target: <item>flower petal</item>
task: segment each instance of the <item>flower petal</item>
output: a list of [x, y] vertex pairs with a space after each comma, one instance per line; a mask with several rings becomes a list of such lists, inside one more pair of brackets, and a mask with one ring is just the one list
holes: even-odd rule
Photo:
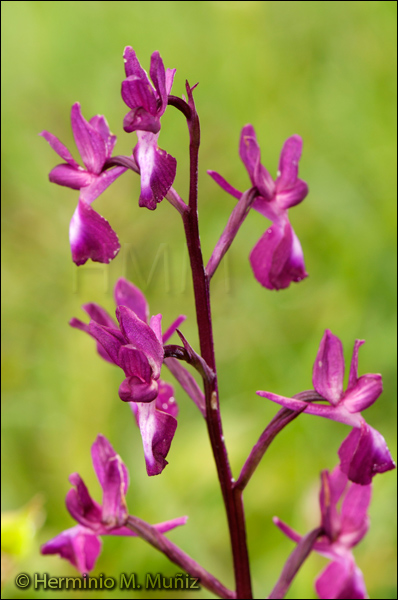
[[103, 490], [102, 517], [102, 523], [107, 527], [111, 528], [124, 525], [128, 515], [125, 497], [128, 488], [129, 482], [128, 472], [121, 458], [115, 451], [109, 441], [103, 435], [98, 435], [91, 449], [93, 465]]
[[135, 376], [129, 376], [123, 381], [119, 387], [119, 395], [120, 399], [126, 402], [130, 402], [151, 403], [157, 397], [158, 391], [158, 382], [152, 379], [148, 382], [143, 381], [139, 378]]
[[90, 185], [96, 180], [96, 176], [79, 167], [77, 168], [67, 164], [60, 164], [52, 169], [49, 174], [49, 181], [73, 189], [80, 189]]
[[47, 131], [42, 131], [39, 135], [45, 138], [50, 145], [53, 150], [67, 163], [72, 167], [76, 169], [81, 169], [80, 165], [76, 162], [71, 154], [67, 148], [60, 142], [56, 136]]
[[254, 173], [261, 159], [261, 152], [257, 140], [254, 128], [251, 124], [247, 124], [242, 128], [239, 145], [239, 155], [247, 170], [253, 186], [256, 185], [254, 178]]
[[343, 501], [341, 509], [341, 529], [339, 537], [339, 542], [347, 548], [351, 548], [358, 544], [368, 531], [369, 527], [369, 518], [367, 513], [371, 500], [372, 488], [371, 484], [367, 485], [361, 485], [354, 483], [350, 483], [349, 487]]
[[155, 402], [147, 403], [137, 403], [131, 402], [130, 406], [135, 415], [142, 437], [147, 474], [150, 476], [160, 474], [168, 463], [165, 458], [169, 451], [170, 447], [177, 425], [177, 420], [171, 415], [161, 411], [157, 410]]
[[359, 378], [354, 388], [344, 394], [343, 402], [348, 411], [354, 413], [364, 410], [373, 404], [381, 394], [383, 390], [382, 379], [381, 374], [366, 374]]
[[351, 361], [347, 391], [356, 386], [358, 379], [358, 353], [359, 349], [365, 342], [365, 340], [355, 340], [354, 347]]
[[302, 180], [297, 179], [295, 185], [291, 188], [278, 191], [276, 196], [278, 205], [280, 207], [283, 209], [287, 209], [292, 207], [298, 204], [307, 196], [308, 192], [308, 187], [307, 183]]
[[126, 77], [132, 76], [144, 79], [146, 78], [150, 85], [146, 71], [142, 68], [136, 56], [135, 52], [131, 46], [127, 46], [124, 50], [124, 54], [123, 55], [125, 67]]
[[121, 331], [132, 347], [144, 353], [152, 367], [153, 376], [156, 380], [159, 376], [164, 354], [163, 347], [150, 327], [145, 323], [129, 308], [125, 306], [119, 306], [116, 311], [116, 315], [120, 325]]
[[297, 181], [298, 171], [298, 166], [302, 151], [303, 142], [301, 137], [297, 135], [293, 135], [285, 141], [281, 152], [278, 170], [278, 176], [276, 182], [277, 193], [293, 187]]
[[323, 417], [355, 427], [360, 426], [360, 416], [351, 414], [342, 405], [336, 406], [324, 405], [313, 402], [309, 403], [294, 398], [290, 398], [274, 394], [267, 391], [256, 391], [257, 394], [285, 407], [294, 410], [301, 410], [305, 407], [303, 411], [307, 414]]
[[91, 320], [89, 325], [88, 331], [102, 346], [109, 357], [110, 361], [117, 365], [118, 365], [120, 347], [125, 343], [124, 337], [118, 329], [115, 329], [98, 324], [95, 320]]
[[166, 68], [165, 82], [166, 94], [168, 95], [170, 94], [174, 79], [175, 73], [176, 73], [176, 69], [172, 69], [168, 68], [167, 70]]
[[156, 401], [156, 409], [163, 412], [167, 413], [175, 418], [178, 416], [179, 408], [174, 396], [174, 390], [172, 385], [159, 379], [159, 388], [158, 395]]
[[340, 468], [352, 482], [362, 485], [369, 485], [376, 474], [385, 472], [395, 468], [395, 464], [393, 460], [383, 437], [379, 432], [371, 427], [364, 421], [362, 421], [361, 427], [355, 427], [341, 445], [338, 452], [341, 463]]
[[149, 73], [153, 83], [157, 92], [158, 97], [161, 101], [161, 107], [158, 113], [162, 115], [167, 105], [167, 98], [166, 87], [165, 70], [163, 62], [158, 51], [155, 51], [151, 56], [150, 69]]
[[129, 345], [120, 346], [118, 357], [118, 364], [123, 370], [127, 378], [128, 377], [138, 377], [142, 382], [149, 383], [152, 377], [152, 369], [145, 354]]
[[326, 330], [321, 341], [313, 368], [313, 384], [316, 391], [336, 407], [343, 395], [344, 361], [343, 347], [339, 338], [332, 334], [330, 330]]
[[124, 305], [131, 309], [143, 322], [147, 323], [149, 315], [149, 309], [148, 304], [144, 295], [139, 288], [135, 286], [130, 282], [124, 278], [119, 278], [114, 289], [114, 298], [117, 306]]
[[275, 184], [270, 175], [263, 165], [261, 165], [261, 154], [254, 129], [252, 125], [248, 124], [243, 127], [241, 134], [239, 148], [239, 155], [247, 170], [253, 186], [257, 187], [261, 196], [268, 200], [272, 198], [275, 188]]
[[125, 116], [123, 120], [123, 128], [125, 132], [129, 133], [140, 130], [141, 131], [147, 131], [156, 134], [160, 131], [161, 125], [158, 116], [153, 116], [142, 107], [140, 106], [128, 112]]
[[106, 119], [103, 115], [96, 115], [90, 119], [89, 124], [99, 133], [102, 138], [104, 143], [106, 157], [108, 160], [111, 156], [116, 143], [117, 139], [115, 135], [111, 134], [108, 123]]
[[157, 104], [155, 92], [148, 79], [145, 80], [134, 76], [130, 76], [122, 82], [121, 94], [124, 102], [132, 109], [135, 109], [140, 107], [153, 116], [157, 116]]
[[[95, 303], [89, 303], [82, 306], [82, 308], [86, 311], [93, 321], [97, 322], [98, 324], [106, 326], [115, 330], [116, 326], [114, 321], [104, 308]], [[81, 330], [87, 333], [93, 337], [88, 324], [83, 322], [73, 317], [69, 322], [70, 326]], [[97, 340], [97, 350], [101, 357], [105, 360], [112, 363], [114, 362], [101, 344]]]
[[118, 238], [106, 219], [105, 219], [92, 209], [86, 202], [80, 200], [74, 213], [70, 223], [69, 235], [73, 261], [78, 265], [84, 264], [90, 258], [95, 262], [109, 263], [119, 252], [120, 246]]
[[242, 192], [241, 192], [228, 183], [223, 177], [216, 172], [211, 170], [206, 171], [218, 185], [225, 191], [234, 197], [239, 200], [242, 196]]
[[151, 210], [155, 209], [158, 202], [160, 202], [166, 195], [174, 181], [177, 163], [175, 159], [157, 146], [157, 140], [158, 134], [138, 131], [137, 136], [139, 141], [134, 150], [134, 156], [137, 163], [140, 168], [141, 180], [141, 191], [139, 205], [144, 206]]
[[341, 600], [360, 599], [364, 599], [368, 597], [362, 573], [355, 563], [353, 559], [349, 560], [341, 560], [330, 563], [317, 579], [315, 583], [316, 592], [321, 599], [337, 599]]
[[250, 261], [255, 277], [262, 285], [268, 289], [283, 289], [289, 286], [291, 282], [296, 282], [300, 281], [307, 276], [305, 269], [303, 256], [301, 246], [298, 239], [295, 235], [289, 222], [288, 221], [281, 225], [276, 223], [269, 228], [257, 243], [251, 252], [250, 257]]
[[100, 174], [107, 157], [106, 145], [100, 133], [84, 119], [81, 113], [80, 103], [76, 103], [72, 106], [71, 113], [72, 130], [74, 135], [76, 145], [78, 149], [84, 164], [87, 170], [95, 174]]
[[70, 483], [76, 487], [76, 489], [70, 489], [67, 494], [65, 501], [68, 511], [75, 520], [82, 525], [98, 532], [102, 525], [101, 523], [102, 511], [101, 506], [91, 498], [87, 488], [80, 476], [76, 473], [73, 473], [69, 478]]
[[58, 554], [67, 560], [83, 574], [91, 571], [94, 567], [101, 550], [102, 545], [102, 541], [94, 532], [80, 525], [79, 525], [64, 531], [54, 538], [45, 543], [41, 548], [42, 555], [53, 554]]

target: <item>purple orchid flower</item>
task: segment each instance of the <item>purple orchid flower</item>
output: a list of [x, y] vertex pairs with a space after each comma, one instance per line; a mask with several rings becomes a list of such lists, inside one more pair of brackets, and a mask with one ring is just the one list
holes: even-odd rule
[[[240, 156], [248, 172], [253, 186], [257, 189], [259, 195], [254, 201], [251, 207], [273, 222], [251, 251], [250, 262], [256, 279], [267, 289], [282, 289], [288, 287], [292, 281], [297, 282], [307, 277], [301, 245], [288, 219], [288, 208], [295, 206], [305, 198], [308, 192], [308, 187], [306, 183], [298, 178], [298, 164], [302, 149], [302, 140], [300, 136], [294, 135], [286, 140], [281, 153], [277, 178], [275, 182], [260, 161], [261, 155], [254, 128], [249, 124], [242, 128], [239, 151]], [[208, 171], [211, 177], [227, 192], [239, 200], [242, 196], [242, 192], [233, 187], [214, 171]]]
[[[356, 564], [352, 552], [352, 548], [357, 545], [367, 532], [369, 527], [369, 518], [367, 513], [371, 497], [371, 485], [360, 485], [349, 482], [347, 476], [337, 466], [332, 473], [325, 471], [321, 473], [321, 490], [320, 494], [321, 524], [324, 533], [313, 546], [314, 550], [333, 561], [326, 568], [317, 579], [315, 583], [316, 591], [321, 599], [359, 599], [368, 598], [362, 573]], [[302, 537], [284, 523], [275, 517], [273, 521], [286, 536], [298, 543]], [[341, 500], [341, 509], [337, 506]]]
[[91, 208], [91, 203], [125, 171], [125, 167], [118, 166], [109, 170], [104, 170], [105, 162], [110, 159], [117, 137], [111, 134], [105, 117], [96, 114], [88, 123], [82, 116], [79, 102], [75, 103], [71, 110], [71, 121], [73, 134], [85, 168], [81, 167], [74, 159], [66, 147], [52, 134], [45, 130], [39, 134], [45, 138], [56, 153], [66, 162], [55, 167], [49, 174], [50, 181], [60, 185], [80, 190], [78, 205], [72, 217], [70, 224], [69, 235], [73, 261], [78, 265], [84, 264], [89, 258], [96, 262], [108, 263], [116, 256], [120, 248], [118, 237], [106, 220]]
[[100, 306], [93, 303], [84, 305], [83, 308], [92, 319], [88, 325], [75, 318], [70, 321], [70, 326], [83, 330], [97, 340], [97, 349], [102, 358], [122, 368], [126, 376], [119, 389], [119, 395], [122, 400], [129, 403], [134, 414], [142, 436], [147, 471], [148, 475], [159, 475], [168, 463], [165, 459], [168, 453], [177, 425], [178, 406], [175, 401], [173, 387], [160, 379], [160, 372], [164, 356], [163, 345], [185, 319], [185, 315], [177, 318], [163, 336], [161, 332], [161, 315], [157, 315], [148, 321], [149, 309], [145, 297], [139, 289], [125, 279], [120, 277], [115, 286], [114, 295], [117, 307], [116, 314], [119, 324]]
[[[128, 514], [125, 498], [129, 483], [128, 471], [120, 457], [114, 450], [109, 441], [103, 435], [98, 435], [96, 440], [92, 447], [92, 454], [93, 466], [103, 491], [103, 501], [102, 506], [92, 499], [83, 481], [76, 472], [70, 476], [70, 481], [76, 488], [69, 491], [66, 497], [66, 505], [72, 517], [77, 521], [78, 525], [63, 532], [43, 545], [41, 549], [42, 554], [57, 554], [66, 559], [83, 574], [92, 570], [100, 553], [102, 544], [99, 536], [108, 535], [137, 536], [126, 525]], [[155, 525], [156, 529], [163, 533], [186, 523], [186, 516]]]
[[298, 399], [281, 396], [265, 391], [259, 391], [256, 393], [292, 410], [302, 410], [306, 413], [323, 417], [349, 425], [354, 428], [339, 449], [341, 468], [351, 481], [368, 486], [374, 475], [393, 469], [395, 466], [383, 436], [367, 424], [360, 412], [373, 404], [382, 392], [382, 379], [380, 374], [366, 374], [358, 377], [358, 350], [365, 340], [356, 340], [352, 357], [347, 390], [343, 390], [344, 369], [345, 369], [342, 343], [338, 337], [332, 334], [330, 330], [326, 330], [321, 341], [313, 369], [313, 383], [315, 391], [320, 395], [320, 400], [325, 400], [330, 404], [307, 403]]
[[153, 82], [152, 86], [147, 74], [140, 64], [133, 49], [129, 46], [125, 48], [124, 55], [126, 78], [123, 82], [121, 91], [123, 100], [131, 110], [125, 117], [123, 127], [126, 132], [137, 131], [138, 143], [134, 149], [134, 157], [140, 169], [141, 177], [141, 190], [139, 205], [154, 210], [159, 202], [164, 198], [172, 185], [176, 174], [176, 159], [158, 147], [158, 139], [161, 126], [160, 118], [165, 112], [176, 69], [165, 69], [161, 58], [158, 52], [154, 52], [151, 57], [150, 75]]

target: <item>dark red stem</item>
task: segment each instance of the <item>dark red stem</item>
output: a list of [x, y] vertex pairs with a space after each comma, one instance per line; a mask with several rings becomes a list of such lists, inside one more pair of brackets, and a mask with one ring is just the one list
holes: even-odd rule
[[[241, 490], [233, 488], [234, 483], [223, 435], [219, 404], [210, 301], [209, 278], [205, 272], [199, 234], [197, 203], [198, 163], [198, 155], [200, 140], [200, 126], [192, 95], [192, 90], [187, 83], [188, 105], [191, 112], [189, 116], [187, 110], [182, 111], [186, 115], [190, 136], [190, 175], [189, 208], [182, 216], [190, 260], [192, 275], [201, 354], [207, 365], [215, 372], [215, 377], [211, 380], [204, 378], [204, 388], [206, 403], [206, 419], [208, 431], [226, 511], [231, 541], [236, 585], [236, 597], [250, 600], [252, 596], [249, 561], [246, 538], [246, 530]], [[181, 110], [173, 100], [172, 104]]]

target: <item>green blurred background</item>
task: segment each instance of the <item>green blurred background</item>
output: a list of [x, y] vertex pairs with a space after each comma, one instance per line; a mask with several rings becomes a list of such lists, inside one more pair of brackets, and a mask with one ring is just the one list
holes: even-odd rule
[[[112, 287], [119, 276], [128, 277], [146, 292], [152, 315], [162, 311], [165, 326], [181, 312], [189, 316], [182, 330], [193, 346], [198, 346], [186, 252], [179, 216], [165, 200], [154, 213], [138, 208], [139, 178], [126, 173], [94, 205], [118, 232], [123, 249], [110, 266], [89, 263], [78, 269], [71, 262], [67, 227], [77, 201], [77, 192], [48, 183], [48, 173], [60, 160], [38, 133], [44, 128], [57, 135], [78, 159], [70, 127], [70, 106], [80, 100], [85, 118], [104, 113], [118, 138], [117, 153], [129, 154], [137, 136], [123, 133], [122, 120], [127, 110], [120, 97], [124, 45], [132, 45], [146, 70], [153, 50], [159, 50], [166, 66], [178, 68], [172, 93], [183, 95], [185, 79], [200, 84], [194, 94], [201, 120], [200, 191], [201, 240], [208, 259], [234, 203], [206, 174], [207, 169], [217, 170], [240, 190], [250, 186], [237, 152], [241, 127], [250, 121], [257, 131], [264, 165], [275, 175], [282, 143], [295, 132], [305, 140], [299, 175], [309, 183], [310, 195], [290, 216], [303, 247], [309, 278], [279, 293], [265, 290], [253, 278], [247, 255], [268, 224], [260, 214], [250, 214], [212, 284], [214, 325], [225, 435], [235, 478], [251, 447], [278, 408], [254, 393], [261, 388], [288, 396], [311, 387], [312, 364], [326, 326], [342, 339], [348, 364], [355, 338], [367, 340], [360, 352], [359, 372], [382, 372], [385, 393], [365, 414], [368, 423], [382, 432], [396, 457], [395, 298], [395, 2], [14, 2], [2, 2], [3, 50], [3, 512], [28, 507], [15, 516], [15, 534], [5, 534], [5, 598], [118, 598], [121, 591], [81, 592], [18, 590], [13, 583], [16, 573], [46, 572], [53, 576], [78, 574], [66, 561], [38, 554], [40, 545], [74, 523], [63, 505], [70, 473], [78, 471], [100, 502], [100, 490], [91, 466], [90, 447], [99, 431], [106, 435], [127, 464], [131, 477], [128, 503], [130, 512], [153, 523], [188, 514], [188, 524], [168, 536], [229, 586], [233, 585], [225, 519], [203, 421], [195, 407], [178, 388], [179, 424], [168, 458], [170, 464], [159, 478], [146, 477], [140, 436], [128, 407], [117, 398], [122, 372], [98, 358], [91, 338], [67, 326], [71, 316], [82, 318], [81, 304], [94, 300], [113, 312]], [[293, 545], [270, 522], [275, 513], [303, 533], [319, 524], [317, 499], [320, 470], [336, 465], [338, 446], [349, 431], [346, 426], [302, 415], [274, 442], [245, 493], [249, 543], [256, 598], [268, 595]], [[354, 552], [371, 598], [396, 598], [395, 559], [395, 472], [375, 477], [370, 532]], [[107, 538], [93, 575], [118, 576], [120, 572], [176, 574], [180, 570], [141, 540]], [[162, 121], [160, 145], [179, 160], [175, 188], [187, 197], [187, 131], [182, 116], [170, 107]], [[328, 561], [312, 554], [288, 593], [288, 598], [315, 598], [313, 580]], [[174, 592], [141, 591], [125, 597], [159, 598], [179, 596]], [[204, 591], [179, 594], [187, 598], [212, 598]]]

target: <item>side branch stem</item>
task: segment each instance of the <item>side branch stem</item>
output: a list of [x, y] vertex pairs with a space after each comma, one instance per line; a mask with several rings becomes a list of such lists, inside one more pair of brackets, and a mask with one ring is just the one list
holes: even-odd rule
[[129, 516], [126, 525], [131, 530], [168, 557], [173, 562], [183, 569], [192, 576], [199, 579], [199, 583], [218, 596], [222, 598], [232, 599], [236, 597], [234, 593], [221, 584], [218, 580], [171, 541], [154, 527], [135, 516]]

